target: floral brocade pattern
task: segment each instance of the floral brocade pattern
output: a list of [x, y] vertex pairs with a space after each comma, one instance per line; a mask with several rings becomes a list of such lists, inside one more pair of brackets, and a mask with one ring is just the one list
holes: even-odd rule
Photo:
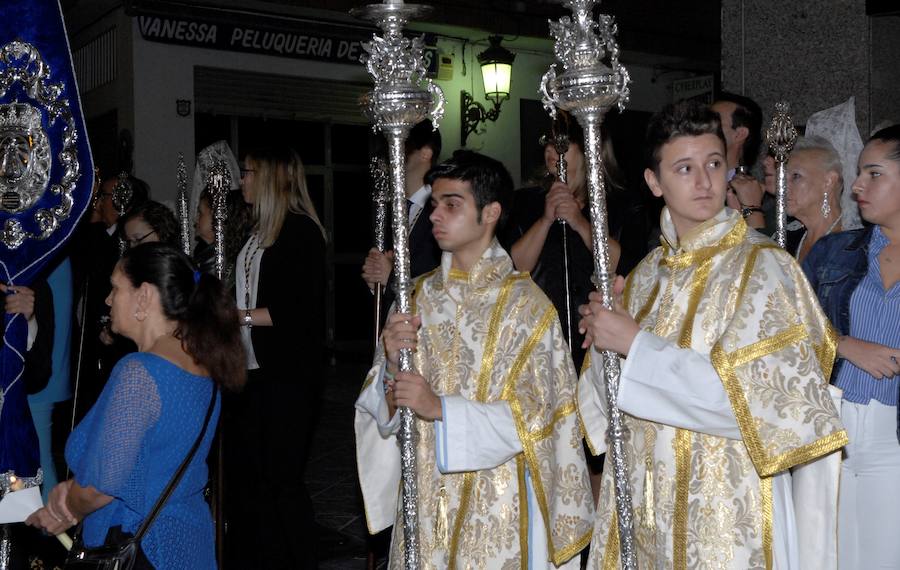
[[[529, 472], [540, 512], [531, 516], [541, 516], [548, 532], [550, 556], [558, 563], [567, 560], [587, 545], [593, 524], [593, 504], [575, 408], [576, 375], [552, 304], [527, 275], [514, 272], [511, 261], [496, 241], [469, 273], [438, 269], [418, 280], [414, 300], [415, 311], [423, 318], [414, 360], [416, 369], [430, 382], [437, 395], [457, 394], [474, 401], [488, 402], [505, 401], [510, 405], [524, 452], [493, 469], [465, 473], [441, 474], [436, 463], [433, 424], [417, 419], [420, 564], [423, 569], [468, 568], [524, 568], [527, 561], [527, 521], [523, 519], [525, 468]], [[403, 568], [403, 531], [396, 524], [391, 546], [390, 568]], [[381, 364], [376, 358], [375, 372]]]
[[[834, 333], [795, 261], [767, 238], [748, 229], [737, 213], [725, 210], [677, 244], [666, 242], [647, 256], [628, 278], [624, 304], [643, 329], [709, 357], [722, 380], [743, 437], [737, 441], [645, 421], [625, 414], [627, 455], [635, 508], [635, 533], [639, 567], [658, 569], [762, 569], [771, 564], [772, 520], [771, 475], [829, 453], [843, 446], [847, 439], [826, 386], [835, 352]], [[589, 568], [619, 568], [612, 476], [607, 471], [604, 475], [590, 557]], [[644, 485], [649, 479], [653, 486], [650, 502]], [[592, 372], [588, 368], [582, 382], [591, 382]], [[591, 438], [603, 437], [591, 431]]]

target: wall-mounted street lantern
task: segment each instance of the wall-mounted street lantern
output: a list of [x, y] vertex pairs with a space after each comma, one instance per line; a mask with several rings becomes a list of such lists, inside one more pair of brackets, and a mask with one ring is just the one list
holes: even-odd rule
[[477, 56], [481, 68], [486, 100], [493, 102], [493, 108], [488, 111], [482, 104], [474, 100], [473, 96], [463, 89], [461, 93], [461, 145], [465, 146], [468, 135], [476, 131], [479, 125], [487, 120], [496, 121], [499, 116], [500, 108], [503, 101], [509, 98], [511, 84], [512, 64], [516, 55], [501, 46], [502, 36], [489, 36], [490, 46]]

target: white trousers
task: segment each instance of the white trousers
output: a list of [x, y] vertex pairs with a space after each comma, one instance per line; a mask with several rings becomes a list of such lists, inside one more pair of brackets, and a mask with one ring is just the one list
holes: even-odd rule
[[845, 448], [845, 457], [842, 464], [839, 496], [838, 553], [840, 570], [853, 570], [900, 569], [900, 538], [897, 533], [900, 528], [900, 445], [897, 438], [897, 408], [872, 400], [866, 405], [842, 401], [842, 421], [848, 433], [849, 443]]

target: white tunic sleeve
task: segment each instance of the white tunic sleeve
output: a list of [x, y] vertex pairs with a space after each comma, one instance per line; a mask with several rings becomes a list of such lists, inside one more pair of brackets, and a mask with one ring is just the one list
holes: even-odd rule
[[523, 450], [508, 403], [503, 401], [488, 403], [475, 402], [458, 395], [442, 396], [442, 420], [434, 422], [436, 445], [436, 459], [439, 470], [443, 473], [463, 472], [494, 468], [507, 462]]
[[357, 400], [355, 405], [358, 410], [368, 414], [374, 418], [381, 436], [385, 438], [396, 433], [399, 428], [400, 422], [400, 414], [395, 413], [393, 417], [389, 417], [389, 409], [385, 398], [384, 385], [384, 379], [385, 367], [382, 365], [375, 380], [361, 393]]
[[691, 349], [683, 349], [647, 331], [640, 331], [636, 337], [622, 368], [617, 402], [621, 410], [633, 416], [671, 426], [731, 439], [742, 439], [741, 434], [728, 397], [721, 380], [708, 358]]

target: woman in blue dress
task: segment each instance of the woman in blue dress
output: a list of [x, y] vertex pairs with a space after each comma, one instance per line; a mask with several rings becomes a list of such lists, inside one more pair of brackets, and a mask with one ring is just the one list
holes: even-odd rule
[[[112, 273], [112, 290], [106, 301], [110, 308], [113, 331], [132, 339], [140, 351], [126, 356], [116, 366], [98, 401], [71, 435], [66, 447], [66, 458], [75, 477], [52, 488], [47, 505], [30, 516], [27, 522], [56, 535], [83, 520], [82, 539], [88, 548], [120, 541], [124, 535], [134, 534], [189, 451], [202, 428], [206, 412], [216, 387], [239, 388], [245, 379], [245, 359], [238, 328], [238, 316], [233, 301], [215, 277], [199, 272], [186, 256], [170, 245], [148, 242], [127, 251]], [[206, 459], [219, 415], [219, 395], [204, 438], [182, 479], [142, 541], [143, 567], [207, 569], [215, 568], [213, 523], [203, 493], [208, 478]]]

